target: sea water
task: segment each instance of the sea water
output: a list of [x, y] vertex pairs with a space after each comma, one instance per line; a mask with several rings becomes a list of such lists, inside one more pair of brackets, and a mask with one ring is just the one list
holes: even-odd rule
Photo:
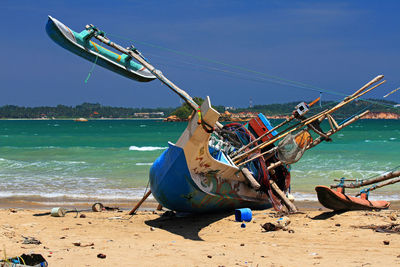
[[[127, 201], [141, 197], [148, 183], [148, 174], [152, 163], [167, 147], [168, 140], [175, 143], [186, 126], [186, 122], [164, 122], [157, 120], [90, 120], [86, 122], [77, 122], [69, 120], [0, 120], [0, 202], [6, 198], [10, 199], [40, 202], [75, 202], [96, 200]], [[306, 152], [299, 162], [291, 166], [292, 192], [297, 199], [316, 199], [314, 188], [317, 185], [329, 185], [336, 179], [343, 177], [354, 179], [365, 179], [392, 170], [400, 165], [400, 120], [360, 120], [333, 136], [333, 142], [325, 142]], [[400, 199], [400, 185], [393, 185], [378, 190], [372, 195], [377, 198]], [[281, 122], [272, 120], [273, 125]]]

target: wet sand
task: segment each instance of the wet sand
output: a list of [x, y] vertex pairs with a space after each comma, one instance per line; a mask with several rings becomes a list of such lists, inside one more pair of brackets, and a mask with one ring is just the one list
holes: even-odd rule
[[[269, 222], [276, 224], [279, 214], [273, 210], [253, 211], [253, 220], [242, 229], [240, 222], [236, 222], [233, 213], [224, 213], [181, 217], [164, 215], [164, 211], [155, 211], [156, 202], [148, 202], [146, 210], [141, 210], [134, 216], [127, 216], [128, 209], [122, 212], [112, 211], [94, 212], [88, 211], [67, 213], [65, 217], [34, 216], [34, 214], [48, 212], [50, 209], [34, 209], [30, 207], [10, 209], [6, 208], [0, 209], [0, 255], [15, 256], [30, 252], [42, 254], [51, 266], [111, 266], [115, 264], [123, 266], [304, 266], [318, 265], [323, 266], [392, 266], [400, 264], [400, 235], [376, 232], [372, 230], [355, 228], [372, 224], [379, 225], [400, 223], [399, 203], [394, 203], [391, 209], [378, 212], [370, 211], [355, 211], [336, 214], [324, 209], [316, 202], [296, 202], [302, 213], [287, 216], [291, 223], [287, 226], [289, 231], [280, 231], [265, 232], [260, 225]], [[36, 237], [42, 244], [23, 244], [23, 236]], [[102, 259], [96, 256], [101, 253], [107, 257]], [[79, 247], [72, 243], [80, 243]], [[81, 213], [86, 218], [80, 218]]]

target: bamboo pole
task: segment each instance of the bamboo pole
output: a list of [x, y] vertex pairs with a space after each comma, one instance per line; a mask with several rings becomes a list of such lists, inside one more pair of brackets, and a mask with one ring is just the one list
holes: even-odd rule
[[145, 60], [138, 54], [130, 50], [126, 49], [119, 45], [113, 42], [106, 37], [97, 34], [93, 36], [101, 42], [107, 45], [112, 47], [117, 50], [132, 57], [140, 63], [147, 69], [162, 82], [182, 98], [192, 109], [196, 111], [199, 107], [197, 103], [193, 101], [193, 100], [188, 93], [181, 89], [165, 77], [162, 72], [158, 70], [153, 66]]
[[143, 197], [135, 206], [128, 214], [131, 215], [133, 215], [136, 211], [149, 196], [151, 194], [151, 190], [149, 190]]
[[[328, 137], [329, 137], [339, 131], [358, 120], [359, 119], [367, 114], [370, 111], [366, 111], [360, 114], [361, 115], [356, 116], [350, 120], [342, 124], [335, 130], [331, 130], [327, 132]], [[312, 142], [312, 143], [307, 146], [306, 150], [308, 150], [324, 141], [325, 140], [320, 137], [319, 137]], [[274, 169], [282, 165], [284, 163], [280, 161], [277, 161], [269, 166], [267, 169], [269, 171]], [[250, 159], [252, 160], [256, 159], [254, 158]]]
[[[259, 145], [235, 157], [233, 160], [236, 164], [243, 158], [247, 155], [258, 149], [261, 149], [272, 144], [273, 143], [283, 138], [292, 132], [300, 129], [305, 126], [309, 125], [309, 124], [330, 114], [334, 112], [345, 105], [351, 102], [372, 90], [386, 82], [387, 81], [383, 81], [378, 84], [372, 87], [365, 91], [365, 86], [358, 90], [359, 92], [362, 88], [364, 91], [357, 94], [354, 94], [342, 101], [332, 108], [321, 112], [307, 119], [302, 121], [299, 126], [292, 129], [283, 133], [270, 140]], [[378, 78], [374, 78], [373, 80], [366, 84], [366, 85], [370, 84]]]
[[270, 180], [270, 184], [273, 190], [277, 193], [279, 198], [283, 201], [284, 205], [288, 208], [289, 212], [294, 213], [296, 213], [298, 210], [296, 206], [287, 198], [285, 194], [278, 186], [274, 181]]
[[[394, 171], [381, 175], [377, 177], [365, 180], [362, 180], [356, 183], [344, 184], [343, 187], [348, 188], [358, 188], [364, 186], [373, 184], [379, 182], [387, 180], [400, 176], [400, 170], [398, 171]], [[336, 188], [340, 186], [336, 184], [337, 185], [331, 185], [331, 188]]]
[[360, 93], [371, 85], [377, 82], [383, 78], [385, 76], [383, 75], [379, 75], [377, 76], [368, 83], [362, 87], [350, 96], [351, 97], [352, 97]]
[[[291, 115], [291, 116], [281, 123], [270, 130], [266, 132], [248, 144], [240, 148], [239, 150], [232, 153], [231, 157], [234, 157], [244, 150], [249, 147], [255, 143], [259, 141], [266, 136], [276, 130], [288, 123], [292, 121], [295, 117], [295, 115]], [[310, 107], [312, 106], [320, 100], [320, 97], [318, 97], [309, 104], [307, 105]], [[294, 112], [296, 112], [295, 110]]]
[[[380, 183], [379, 183], [368, 189], [369, 192], [377, 189], [388, 185], [393, 184], [400, 182], [400, 178], [396, 178], [391, 180], [390, 180]], [[361, 195], [361, 192], [356, 195], [357, 196]]]

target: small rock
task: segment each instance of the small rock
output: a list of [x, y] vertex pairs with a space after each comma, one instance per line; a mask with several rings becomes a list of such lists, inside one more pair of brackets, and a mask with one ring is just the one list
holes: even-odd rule
[[9, 211], [13, 213], [16, 213], [18, 211], [16, 209], [10, 208]]
[[389, 245], [390, 243], [390, 241], [388, 240], [384, 240], [383, 243], [385, 245]]
[[207, 255], [208, 258], [212, 258], [212, 256], [211, 255]]
[[245, 246], [245, 244], [243, 243], [241, 243], [240, 246]]
[[80, 217], [81, 218], [86, 218], [86, 215], [85, 214], [81, 214]]
[[100, 252], [97, 256], [97, 258], [101, 258], [102, 259], [106, 258], [106, 255], [101, 253]]
[[340, 223], [336, 223], [335, 226], [340, 227], [342, 225]]

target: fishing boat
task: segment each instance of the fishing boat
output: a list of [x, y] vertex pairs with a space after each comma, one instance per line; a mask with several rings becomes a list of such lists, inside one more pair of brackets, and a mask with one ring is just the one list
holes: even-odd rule
[[[382, 200], [378, 201], [369, 201], [369, 193], [379, 188], [400, 182], [400, 178], [395, 178], [400, 176], [400, 171], [394, 171], [399, 167], [396, 167], [393, 171], [367, 179], [347, 179], [344, 177], [336, 181], [340, 183], [331, 185], [331, 188], [322, 185], [315, 187], [315, 188], [319, 202], [325, 207], [332, 210], [337, 211], [362, 210], [377, 210], [386, 209], [390, 206], [390, 202]], [[355, 197], [345, 194], [345, 188], [358, 188], [369, 185], [373, 186], [361, 190]]]
[[[209, 97], [200, 105], [194, 101], [189, 94], [177, 86], [146, 60], [135, 47], [125, 48], [105, 37], [104, 33], [92, 25], [88, 25], [81, 33], [77, 34], [57, 20], [49, 16], [46, 29], [50, 37], [61, 46], [93, 62], [98, 58], [103, 66], [124, 76], [139, 81], [148, 81], [157, 78], [181, 98], [194, 110], [186, 128], [176, 143], [169, 142], [168, 147], [155, 161], [150, 170], [150, 189], [137, 207], [151, 194], [162, 206], [175, 211], [194, 213], [227, 210], [244, 207], [255, 209], [263, 209], [273, 207], [278, 210], [284, 207], [291, 211], [297, 210], [287, 195], [290, 190], [290, 165], [298, 161], [306, 150], [310, 149], [323, 142], [331, 140], [331, 136], [369, 112], [365, 111], [339, 124], [338, 124], [331, 114], [342, 107], [382, 84], [382, 75], [378, 76], [334, 106], [319, 113], [306, 117], [309, 110], [319, 99], [309, 103], [303, 102], [295, 107], [292, 115], [286, 120], [274, 127], [262, 113], [247, 122], [222, 125], [218, 120], [222, 115], [213, 108]], [[324, 131], [320, 126], [322, 120], [327, 120], [330, 126], [329, 130]], [[92, 39], [108, 46], [122, 54], [117, 54], [102, 47]], [[124, 68], [129, 61], [129, 69]]]

